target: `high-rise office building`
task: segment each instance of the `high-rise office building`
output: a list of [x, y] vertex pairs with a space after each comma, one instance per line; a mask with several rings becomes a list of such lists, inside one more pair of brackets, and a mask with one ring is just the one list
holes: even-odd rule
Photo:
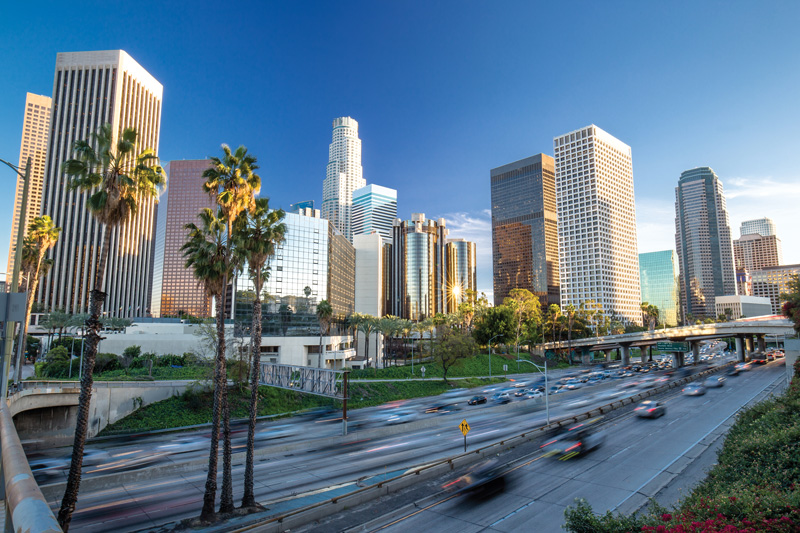
[[470, 292], [474, 293], [477, 289], [476, 274], [476, 246], [474, 242], [467, 241], [461, 237], [457, 239], [448, 239], [446, 244], [447, 278], [446, 283], [447, 313], [454, 313], [458, 311], [458, 306], [470, 296]]
[[[51, 109], [51, 97], [27, 93], [23, 123], [19, 162], [20, 169], [24, 172], [29, 157], [31, 158], [30, 179], [25, 219], [22, 223], [24, 232], [23, 237], [27, 236], [27, 229], [32, 219], [40, 215], [42, 199], [42, 194]], [[21, 206], [24, 182], [21, 176], [17, 180], [7, 268], [9, 283], [13, 271], [17, 234], [20, 222]]]
[[699, 167], [682, 172], [676, 191], [676, 245], [680, 268], [680, 299], [683, 318], [692, 315], [695, 319], [716, 318], [715, 297], [736, 295], [735, 273], [729, 221], [722, 183], [710, 167]]
[[573, 305], [577, 308], [582, 302], [593, 301], [607, 314], [627, 323], [642, 324], [639, 273], [631, 148], [598, 127], [591, 125], [554, 138], [556, 177], [556, 197], [558, 220], [560, 285], [562, 306]]
[[740, 235], [742, 236], [750, 234], [758, 234], [765, 236], [776, 235], [776, 225], [772, 219], [766, 217], [757, 219], [742, 222], [740, 228]]
[[527, 289], [539, 297], [542, 304], [560, 304], [559, 280], [558, 231], [555, 185], [555, 164], [553, 158], [543, 153], [490, 170], [491, 185], [493, 266], [493, 288], [495, 305], [500, 305], [512, 289], [519, 288]]
[[215, 209], [216, 201], [202, 188], [205, 180], [201, 174], [210, 167], [210, 160], [202, 160], [176, 160], [167, 164], [168, 183], [161, 193], [157, 209], [156, 234], [154, 256], [151, 314], [155, 317], [189, 314], [200, 317], [210, 317], [212, 313], [212, 298], [207, 295], [194, 276], [192, 268], [185, 268], [185, 260], [181, 248], [187, 240], [187, 231], [184, 227], [190, 223], [198, 224], [198, 215], [203, 208]]
[[358, 235], [369, 234], [375, 232], [381, 235], [384, 243], [391, 243], [393, 222], [397, 215], [397, 190], [371, 184], [353, 191], [352, 199], [352, 235]]
[[[50, 252], [53, 263], [51, 272], [40, 285], [38, 298], [46, 310], [62, 308], [71, 313], [87, 312], [104, 229], [90, 214], [87, 208], [88, 193], [68, 190], [63, 174], [63, 162], [74, 157], [71, 148], [75, 140], [89, 140], [105, 122], [111, 124], [115, 142], [125, 128], [134, 127], [138, 133], [136, 152], [150, 148], [157, 153], [159, 140], [162, 92], [162, 85], [123, 50], [58, 53], [54, 81], [52, 113], [41, 212], [52, 217], [55, 225], [63, 228], [64, 235]], [[141, 201], [137, 214], [125, 224], [113, 230], [105, 278], [106, 299], [104, 309], [109, 315], [126, 317], [143, 316], [148, 312], [151, 286], [151, 271], [155, 218], [155, 199]]]
[[746, 234], [733, 241], [734, 260], [736, 269], [746, 269], [750, 271], [758, 270], [769, 267], [777, 266], [782, 263], [782, 251], [780, 239], [775, 235], [763, 236], [759, 234]]
[[323, 185], [323, 199], [321, 212], [323, 218], [330, 221], [346, 238], [352, 242], [352, 208], [353, 192], [365, 186], [361, 161], [361, 141], [358, 136], [358, 122], [350, 117], [340, 117], [333, 121], [332, 142], [329, 147], [329, 160]]
[[678, 278], [677, 259], [673, 250], [639, 253], [639, 261], [641, 292], [641, 300], [659, 308], [659, 323], [663, 323], [669, 326], [674, 326], [678, 324]]
[[800, 275], [800, 264], [794, 265], [783, 265], [763, 268], [762, 270], [752, 272], [752, 295], [754, 296], [770, 298], [771, 303], [772, 313], [776, 315], [782, 314], [782, 307], [786, 300], [781, 298], [781, 294], [785, 294], [790, 292], [789, 284], [795, 276]]
[[389, 279], [389, 314], [416, 321], [431, 317], [437, 313], [445, 313], [447, 304], [446, 263], [446, 248], [448, 231], [444, 218], [437, 221], [426, 219], [424, 214], [414, 213], [411, 220], [404, 221], [396, 219], [393, 225], [393, 241], [391, 247], [391, 266], [392, 274]]

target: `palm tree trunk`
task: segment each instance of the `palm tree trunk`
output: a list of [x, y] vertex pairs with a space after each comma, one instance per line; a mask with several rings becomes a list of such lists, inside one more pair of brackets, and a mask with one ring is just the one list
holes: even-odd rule
[[[27, 292], [25, 318], [20, 328], [18, 354], [15, 370], [15, 383], [19, 384], [21, 380], [22, 367], [24, 363], [24, 354], [25, 354], [28, 326], [30, 322], [33, 302], [39, 281], [39, 272], [44, 254], [40, 254], [39, 259], [37, 263], [35, 272], [31, 273], [31, 278], [28, 283], [26, 288]], [[70, 358], [73, 356], [70, 352]]]
[[245, 472], [244, 481], [244, 494], [242, 500], [242, 507], [247, 508], [256, 506], [254, 495], [254, 438], [258, 406], [258, 391], [260, 371], [261, 321], [261, 301], [259, 296], [262, 289], [261, 275], [257, 275], [255, 280], [256, 292], [256, 298], [253, 304], [253, 319], [251, 333], [251, 347], [252, 351], [250, 411], [249, 416]]
[[69, 472], [64, 494], [58, 516], [58, 522], [64, 532], [68, 531], [77, 500], [81, 479], [82, 464], [85, 443], [88, 431], [89, 411], [92, 393], [93, 381], [93, 372], [100, 339], [100, 316], [106, 296], [104, 289], [104, 278], [109, 252], [112, 228], [104, 227], [103, 239], [90, 302], [90, 316], [86, 323], [88, 334], [88, 346], [84, 356], [75, 433]]
[[368, 367], [369, 361], [369, 333], [365, 331], [365, 356], [366, 364]]
[[222, 400], [222, 388], [220, 384], [220, 377], [222, 373], [221, 364], [219, 355], [220, 331], [224, 340], [224, 306], [221, 293], [217, 298], [216, 322], [218, 341], [214, 375], [214, 390], [212, 410], [212, 426], [211, 430], [209, 460], [207, 476], [200, 519], [208, 523], [215, 519], [215, 505], [217, 485], [217, 474], [220, 424]]
[[226, 272], [223, 287], [223, 311], [221, 319], [222, 328], [218, 325], [219, 345], [219, 355], [221, 362], [221, 377], [220, 382], [222, 389], [222, 421], [223, 443], [223, 478], [220, 499], [220, 513], [229, 513], [235, 510], [232, 491], [232, 456], [230, 426], [230, 411], [228, 397], [226, 363], [226, 344], [224, 330], [224, 311], [226, 306], [228, 290], [228, 276]]

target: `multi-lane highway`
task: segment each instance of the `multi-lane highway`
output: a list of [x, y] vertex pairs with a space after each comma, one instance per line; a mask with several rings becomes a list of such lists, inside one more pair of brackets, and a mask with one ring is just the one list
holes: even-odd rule
[[[399, 473], [412, 466], [462, 452], [464, 443], [457, 424], [466, 417], [472, 427], [468, 440], [471, 447], [494, 442], [544, 423], [543, 401], [527, 400], [519, 405], [466, 407], [450, 414], [426, 415], [400, 433], [344, 442], [335, 436], [341, 429], [336, 422], [295, 420], [276, 442], [288, 443], [284, 450], [259, 457], [255, 468], [257, 500], [274, 513], [295, 509]], [[622, 419], [612, 428], [605, 446], [582, 459], [565, 463], [533, 458], [514, 472], [515, 484], [497, 500], [508, 512], [500, 516], [496, 503], [492, 505], [491, 523], [477, 514], [457, 512], [464, 523], [486, 528], [496, 521], [518, 523], [511, 516], [528, 516], [531, 511], [549, 507], [553, 522], [562, 519], [563, 509], [577, 494], [607, 498], [623, 497], [670, 462], [672, 457], [708, 431], [708, 421], [721, 420], [781, 372], [772, 368], [760, 368], [730, 379], [727, 386], [698, 398], [670, 397], [667, 416], [655, 421]], [[198, 515], [206, 476], [202, 466], [207, 447], [201, 432], [181, 437], [148, 437], [127, 442], [93, 446], [96, 456], [86, 479], [111, 471], [131, 458], [130, 472], [123, 473], [105, 488], [82, 489], [72, 525], [82, 531], [136, 531]], [[594, 404], [609, 403], [599, 398], [617, 389], [618, 380], [565, 394], [551, 395], [551, 417], [587, 408], [574, 406], [576, 400], [591, 397]], [[450, 521], [449, 510], [464, 505], [458, 497], [422, 512], [431, 517], [411, 517], [393, 527], [401, 531], [418, 520]], [[243, 460], [234, 461], [234, 495], [242, 494]], [[419, 412], [437, 400], [425, 399], [405, 403], [402, 408]], [[366, 419], [382, 418], [380, 407], [358, 414]], [[44, 490], [56, 509], [60, 492]], [[322, 438], [315, 447], [300, 446], [311, 438]], [[177, 473], [174, 465], [197, 465]], [[151, 464], [135, 463], [142, 458], [155, 458]], [[159, 475], [168, 466], [171, 471]]]

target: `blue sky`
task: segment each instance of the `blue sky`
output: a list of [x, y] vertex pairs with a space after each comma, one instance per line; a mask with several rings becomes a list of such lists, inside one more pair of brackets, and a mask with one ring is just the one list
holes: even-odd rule
[[[742, 220], [770, 215], [777, 223], [786, 263], [800, 263], [800, 233], [795, 231], [796, 207], [800, 202], [798, 171], [798, 98], [800, 54], [800, 2], [406, 2], [240, 2], [224, 6], [218, 2], [31, 2], [5, 5], [3, 19], [18, 22], [0, 26], [0, 67], [5, 74], [0, 93], [0, 157], [17, 163], [25, 92], [51, 95], [56, 52], [123, 48], [164, 85], [160, 155], [163, 160], [201, 158], [219, 153], [219, 144], [245, 145], [260, 159], [263, 190], [275, 207], [310, 198], [320, 202], [333, 118], [348, 115], [359, 121], [366, 181], [398, 189], [398, 214], [405, 219], [414, 211], [447, 218], [453, 236], [477, 240], [479, 249], [479, 289], [491, 292], [491, 257], [489, 169], [541, 152], [552, 154], [552, 137], [593, 123], [632, 146], [640, 252], [674, 248], [674, 189], [681, 170], [710, 165], [724, 182], [734, 239]], [[6, 264], [13, 200], [13, 174], [4, 167], [0, 174], [6, 193], [0, 199], [0, 265]]]

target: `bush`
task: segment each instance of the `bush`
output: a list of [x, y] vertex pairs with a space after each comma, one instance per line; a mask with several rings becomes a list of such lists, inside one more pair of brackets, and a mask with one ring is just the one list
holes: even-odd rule
[[157, 358], [154, 364], [157, 366], [186, 366], [185, 356], [180, 356], [173, 354], [166, 354]]
[[48, 352], [47, 357], [47, 362], [54, 362], [62, 360], [68, 361], [69, 357], [68, 350], [62, 346], [58, 346], [53, 348]]
[[132, 359], [138, 358], [141, 354], [141, 346], [136, 345], [132, 345], [124, 349], [123, 354], [124, 357], [128, 357]]
[[105, 353], [99, 353], [96, 357], [93, 375], [112, 370], [117, 370], [121, 368], [117, 354]]

